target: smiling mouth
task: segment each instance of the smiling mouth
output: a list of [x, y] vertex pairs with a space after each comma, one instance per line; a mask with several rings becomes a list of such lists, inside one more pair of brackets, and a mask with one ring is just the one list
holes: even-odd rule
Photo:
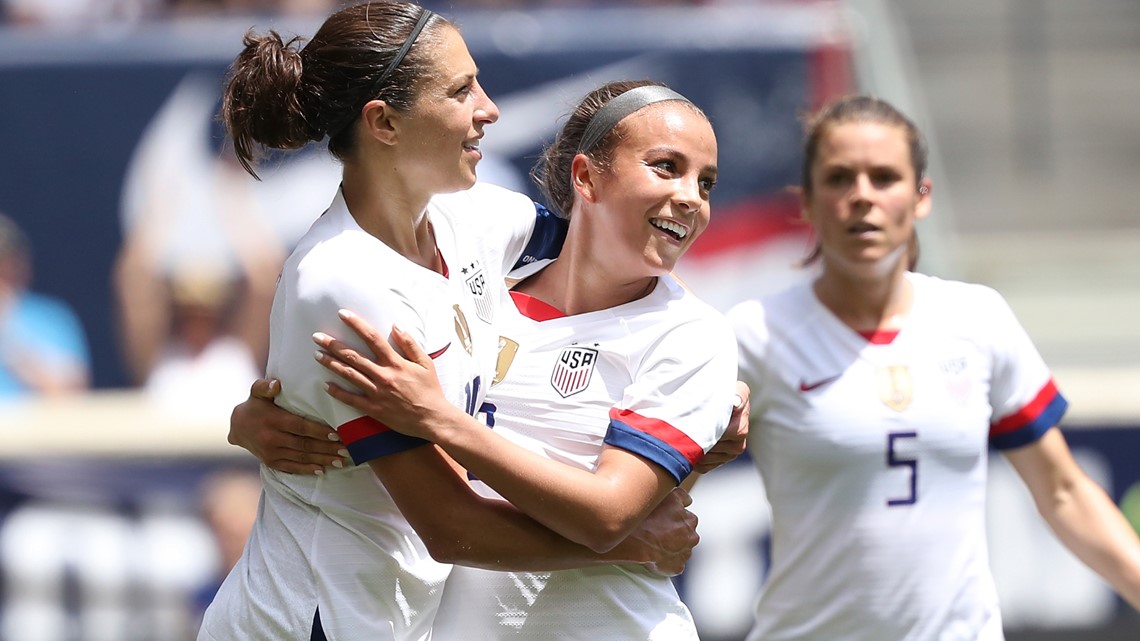
[[678, 241], [684, 240], [688, 235], [688, 229], [682, 225], [669, 220], [657, 219], [650, 219], [650, 224]]
[[464, 150], [468, 151], [472, 151], [481, 153], [480, 148], [480, 141], [477, 139], [473, 141], [466, 142], [462, 145]]

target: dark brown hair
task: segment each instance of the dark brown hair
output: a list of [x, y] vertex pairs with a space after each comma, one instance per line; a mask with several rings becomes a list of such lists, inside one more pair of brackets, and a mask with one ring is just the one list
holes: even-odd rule
[[[873, 123], [901, 128], [906, 137], [917, 189], [926, 172], [928, 156], [926, 144], [921, 133], [915, 124], [891, 104], [883, 100], [865, 95], [853, 95], [841, 98], [825, 106], [804, 120], [805, 135], [801, 173], [801, 188], [805, 197], [811, 198], [812, 190], [811, 171], [818, 154], [819, 145], [823, 137], [836, 126], [853, 123]], [[918, 239], [916, 233], [910, 240], [908, 267], [911, 271], [916, 267], [919, 256]], [[811, 253], [802, 261], [802, 265], [810, 265], [820, 258], [822, 250], [817, 242]]]
[[[630, 90], [644, 86], [665, 86], [658, 82], [643, 80], [639, 81], [618, 81], [605, 84], [586, 95], [573, 111], [553, 141], [547, 145], [535, 166], [530, 173], [531, 177], [540, 188], [550, 209], [563, 218], [568, 218], [572, 209], [575, 193], [572, 186], [571, 169], [573, 160], [578, 153], [585, 130], [597, 112], [614, 98]], [[584, 152], [593, 162], [604, 169], [608, 168], [614, 150], [625, 134], [620, 121], [588, 151]], [[690, 108], [708, 119], [697, 106], [689, 102], [683, 102]]]
[[421, 80], [432, 71], [431, 54], [445, 25], [455, 27], [439, 15], [432, 15], [404, 59], [378, 86], [377, 82], [408, 37], [424, 10], [420, 5], [391, 1], [372, 1], [348, 7], [331, 15], [309, 41], [297, 35], [286, 41], [275, 31], [256, 36], [251, 29], [243, 38], [244, 48], [232, 63], [223, 98], [221, 116], [242, 167], [256, 177], [254, 168], [259, 148], [291, 150], [329, 136], [328, 150], [342, 161], [355, 144], [353, 123], [368, 100], [380, 99], [398, 110], [409, 110], [414, 103]]

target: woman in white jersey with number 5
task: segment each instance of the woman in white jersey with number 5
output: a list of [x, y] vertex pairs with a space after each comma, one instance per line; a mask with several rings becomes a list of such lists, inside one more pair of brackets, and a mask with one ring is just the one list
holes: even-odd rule
[[[711, 191], [716, 179], [716, 140], [706, 116], [684, 97], [660, 85], [639, 82], [609, 84], [589, 94], [570, 116], [536, 173], [553, 207], [569, 216], [570, 226], [560, 258], [517, 283], [499, 311], [499, 362], [481, 422], [453, 408], [439, 393], [430, 358], [413, 342], [394, 332], [394, 343], [412, 359], [402, 359], [375, 330], [355, 317], [347, 319], [376, 353], [377, 363], [368, 362], [328, 335], [316, 337], [326, 354], [321, 361], [368, 395], [356, 395], [334, 386], [331, 395], [401, 431], [436, 442], [477, 478], [473, 483], [486, 496], [500, 496], [571, 539], [602, 550], [621, 540], [635, 523], [695, 469], [722, 434], [731, 409], [736, 350], [726, 320], [679, 285], [668, 273], [709, 223]], [[479, 639], [692, 641], [696, 626], [670, 581], [631, 565], [616, 566], [536, 573], [498, 572], [456, 566], [448, 579], [432, 633], [436, 641]], [[549, 503], [559, 507], [547, 515], [539, 513]]]
[[415, 4], [373, 1], [334, 13], [302, 49], [276, 35], [247, 35], [224, 96], [223, 116], [240, 160], [251, 173], [257, 146], [291, 150], [328, 136], [330, 151], [343, 162], [342, 183], [331, 204], [301, 240], [283, 268], [276, 291], [270, 325], [269, 374], [283, 380], [285, 390], [276, 400], [285, 409], [335, 426], [356, 464], [318, 476], [288, 475], [264, 467], [262, 504], [242, 557], [226, 579], [204, 617], [199, 640], [418, 640], [427, 637], [450, 567], [436, 560], [459, 561], [482, 567], [521, 569], [569, 568], [616, 562], [651, 563], [658, 572], [675, 573], [695, 541], [691, 518], [675, 496], [660, 502], [668, 516], [641, 537], [629, 537], [603, 554], [566, 539], [502, 502], [480, 498], [434, 446], [396, 433], [326, 395], [320, 383], [328, 375], [313, 359], [312, 332], [341, 328], [336, 310], [348, 306], [379, 327], [400, 326], [432, 355], [447, 403], [474, 411], [494, 371], [499, 336], [492, 325], [505, 271], [525, 255], [540, 258], [553, 254], [564, 233], [525, 196], [474, 183], [480, 137], [499, 114], [476, 80], [477, 70], [456, 27]]
[[911, 271], [918, 257], [914, 223], [931, 211], [931, 182], [924, 176], [926, 153], [916, 126], [888, 103], [857, 95], [825, 107], [807, 123], [800, 208], [817, 235], [817, 248], [807, 261], [822, 263], [814, 281], [762, 299], [739, 304], [730, 313], [740, 348], [740, 374], [753, 390], [750, 448], [763, 479], [772, 511], [772, 566], [759, 600], [750, 641], [998, 641], [1004, 637], [996, 592], [988, 565], [984, 515], [988, 448], [1000, 449], [1026, 483], [1044, 517], [1064, 544], [1119, 591], [1134, 607], [1140, 606], [1140, 541], [1110, 499], [1076, 465], [1057, 424], [1067, 406], [1041, 357], [1001, 296], [988, 287], [938, 279]]

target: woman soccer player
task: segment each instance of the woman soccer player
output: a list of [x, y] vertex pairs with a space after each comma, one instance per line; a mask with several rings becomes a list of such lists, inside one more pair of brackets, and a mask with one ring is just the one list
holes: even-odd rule
[[772, 510], [772, 567], [758, 603], [750, 641], [829, 639], [852, 641], [997, 641], [1004, 638], [997, 597], [988, 564], [984, 516], [988, 452], [991, 447], [1001, 451], [1027, 484], [1043, 516], [1066, 546], [1116, 588], [1134, 606], [1140, 606], [1140, 541], [1112, 502], [1076, 465], [1057, 424], [1067, 406], [1043, 361], [1002, 296], [988, 287], [939, 279], [912, 272], [918, 257], [914, 223], [931, 212], [931, 181], [924, 176], [926, 152], [918, 129], [890, 104], [858, 95], [825, 107], [807, 124], [800, 206], [819, 243], [808, 261], [821, 263], [814, 281], [734, 308], [729, 315], [739, 342], [741, 376], [753, 389], [750, 450], [762, 476]]

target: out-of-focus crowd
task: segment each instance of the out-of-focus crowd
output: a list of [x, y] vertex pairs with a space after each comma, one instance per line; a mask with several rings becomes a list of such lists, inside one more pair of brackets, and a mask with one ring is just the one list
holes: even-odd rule
[[[95, 26], [109, 23], [126, 24], [146, 21], [213, 16], [260, 14], [324, 15], [355, 0], [0, 0], [0, 23], [30, 28], [71, 29]], [[455, 10], [556, 7], [623, 6], [688, 6], [720, 3], [724, 0], [423, 0], [420, 4], [444, 12]]]

